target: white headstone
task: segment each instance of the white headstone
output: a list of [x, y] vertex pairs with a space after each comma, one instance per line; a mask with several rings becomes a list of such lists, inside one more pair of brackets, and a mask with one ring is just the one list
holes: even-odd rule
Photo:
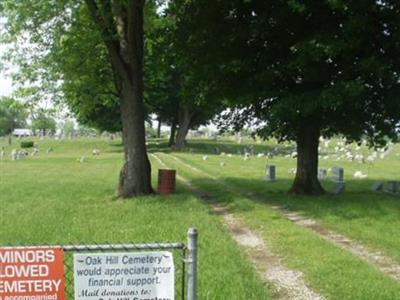
[[344, 182], [344, 169], [340, 167], [334, 167], [333, 169], [332, 167], [333, 179], [336, 182]]

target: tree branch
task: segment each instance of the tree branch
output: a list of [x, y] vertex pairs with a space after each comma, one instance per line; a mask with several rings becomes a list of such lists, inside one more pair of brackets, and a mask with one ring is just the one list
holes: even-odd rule
[[[120, 51], [119, 41], [115, 39], [117, 35], [113, 27], [100, 12], [99, 8], [94, 0], [85, 0], [85, 1], [95, 23], [98, 27], [102, 35], [105, 44], [109, 52], [112, 65], [120, 76], [121, 76], [125, 79], [130, 80], [129, 72], [128, 72], [126, 64], [121, 56]], [[103, 5], [103, 9], [106, 8], [107, 5]], [[122, 78], [119, 78], [118, 81], [122, 80]], [[109, 11], [110, 16], [112, 11]]]

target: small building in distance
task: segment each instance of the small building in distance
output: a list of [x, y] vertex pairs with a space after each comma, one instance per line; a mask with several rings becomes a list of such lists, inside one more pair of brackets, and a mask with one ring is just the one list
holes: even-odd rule
[[28, 129], [23, 129], [17, 128], [19, 129], [14, 129], [12, 133], [13, 136], [18, 137], [26, 137], [31, 136], [33, 135], [32, 130]]

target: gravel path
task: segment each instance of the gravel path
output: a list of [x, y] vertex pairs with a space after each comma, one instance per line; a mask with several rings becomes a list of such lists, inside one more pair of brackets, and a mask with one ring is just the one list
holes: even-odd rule
[[[370, 249], [366, 246], [343, 235], [328, 229], [313, 219], [304, 216], [296, 212], [289, 211], [280, 206], [274, 205], [275, 206], [270, 205], [269, 207], [273, 208], [282, 215], [296, 224], [311, 230], [323, 238], [339, 247], [348, 251], [367, 262], [373, 265], [384, 273], [398, 281], [400, 281], [400, 264], [393, 259], [380, 252], [374, 251]], [[195, 171], [202, 175], [214, 180], [220, 184], [241, 195], [250, 198], [258, 200], [265, 198], [265, 196], [256, 193], [248, 192], [243, 192], [234, 186], [227, 183], [222, 180], [188, 164], [175, 156], [169, 155], [178, 162], [186, 167]]]
[[[276, 289], [273, 299], [302, 300], [321, 300], [325, 299], [324, 297], [313, 290], [305, 283], [303, 273], [297, 270], [290, 269], [283, 265], [280, 257], [273, 253], [264, 240], [253, 231], [246, 226], [223, 206], [218, 204], [210, 204], [213, 211], [222, 217], [223, 222], [236, 242], [244, 248], [249, 258], [264, 281], [272, 284]], [[189, 180], [178, 174], [176, 178], [186, 185], [190, 190], [206, 200], [210, 200], [211, 196], [203, 191], [192, 185]], [[164, 167], [168, 167], [156, 154], [151, 155]]]

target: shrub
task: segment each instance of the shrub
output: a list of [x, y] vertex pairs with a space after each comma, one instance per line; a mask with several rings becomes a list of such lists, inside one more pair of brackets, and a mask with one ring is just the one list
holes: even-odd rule
[[34, 142], [32, 141], [22, 141], [20, 145], [22, 149], [23, 148], [30, 148], [34, 147]]

